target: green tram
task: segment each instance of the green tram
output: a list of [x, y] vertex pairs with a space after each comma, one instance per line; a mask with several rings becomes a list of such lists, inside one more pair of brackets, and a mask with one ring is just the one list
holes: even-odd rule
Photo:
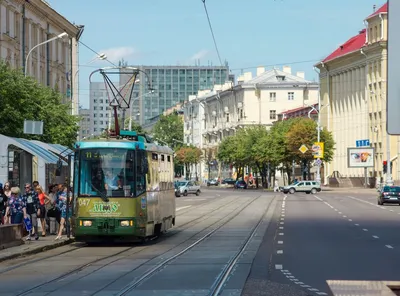
[[74, 195], [72, 214], [72, 230], [76, 240], [83, 242], [89, 242], [105, 240], [116, 240], [133, 241], [140, 240], [157, 235], [171, 228], [175, 223], [176, 208], [173, 181], [174, 175], [173, 152], [170, 148], [152, 143], [149, 138], [131, 131], [120, 131], [120, 137], [77, 142], [75, 146], [73, 191]]

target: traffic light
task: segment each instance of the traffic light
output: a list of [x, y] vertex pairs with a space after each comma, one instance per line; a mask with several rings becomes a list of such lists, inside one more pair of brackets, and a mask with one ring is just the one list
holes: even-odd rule
[[383, 161], [383, 173], [386, 174], [387, 172], [387, 161]]

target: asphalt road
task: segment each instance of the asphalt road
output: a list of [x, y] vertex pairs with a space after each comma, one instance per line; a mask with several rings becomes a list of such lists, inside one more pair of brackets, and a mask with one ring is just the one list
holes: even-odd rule
[[[400, 265], [398, 264], [400, 256], [400, 207], [396, 205], [378, 206], [376, 202], [376, 193], [372, 191], [361, 193], [351, 193], [330, 191], [312, 195], [299, 193], [280, 196], [279, 206], [275, 211], [273, 221], [268, 229], [254, 263], [243, 295], [268, 295], [268, 287], [273, 286], [277, 289], [274, 295], [332, 295], [326, 283], [327, 280], [400, 280]], [[265, 261], [269, 262], [267, 267]]]
[[[32, 256], [4, 262], [0, 264], [0, 295], [69, 295], [208, 295], [211, 287], [224, 283], [222, 295], [240, 295], [252, 265], [253, 259], [258, 250], [277, 204], [273, 193], [242, 191], [227, 191], [204, 189], [202, 195], [177, 198], [177, 226], [159, 239], [146, 244], [87, 247], [82, 244], [74, 244]], [[233, 262], [232, 269], [224, 273], [224, 268], [236, 255], [238, 259]]]

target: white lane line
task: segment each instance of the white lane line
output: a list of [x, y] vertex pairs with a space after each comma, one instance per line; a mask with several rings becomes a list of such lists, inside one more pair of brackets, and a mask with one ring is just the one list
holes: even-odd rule
[[176, 211], [179, 211], [183, 209], [191, 207], [191, 205], [187, 205], [189, 206], [185, 206], [177, 208], [176, 207]]
[[277, 250], [277, 254], [283, 254], [283, 250]]
[[285, 214], [283, 214], [280, 216], [285, 217]]
[[348, 219], [348, 221], [352, 222], [353, 220], [352, 219]]
[[323, 201], [323, 199], [319, 198], [319, 197], [314, 195], [314, 197], [321, 201]]
[[282, 226], [280, 226], [279, 229], [284, 229], [284, 227]]
[[347, 218], [347, 216], [345, 215], [343, 215], [343, 218]]
[[358, 226], [360, 225], [356, 223], [356, 224], [353, 225]]
[[280, 244], [283, 244], [283, 241], [279, 241], [276, 243]]
[[281, 217], [282, 222], [285, 218], [283, 217]]
[[283, 233], [279, 233], [280, 236], [283, 236], [285, 234]]
[[395, 248], [394, 247], [390, 245], [386, 245], [387, 248], [391, 249]]
[[369, 229], [365, 229], [364, 227], [363, 231], [367, 232], [368, 230]]
[[316, 291], [320, 291], [318, 289], [314, 288], [308, 288], [308, 290], [316, 292]]
[[275, 269], [280, 270], [282, 270], [283, 266], [284, 265], [276, 264], [275, 267]]
[[327, 293], [323, 292], [318, 292], [315, 294], [320, 295], [329, 295]]
[[379, 237], [375, 235], [371, 236], [376, 239], [379, 239]]
[[280, 222], [281, 225], [285, 224], [283, 223], [285, 222]]
[[305, 284], [303, 285], [300, 286], [306, 288], [312, 287], [311, 286]]
[[338, 212], [338, 214], [342, 214], [342, 212]]
[[290, 279], [292, 278], [295, 278], [295, 276], [285, 276]]
[[338, 211], [336, 208], [333, 210]]

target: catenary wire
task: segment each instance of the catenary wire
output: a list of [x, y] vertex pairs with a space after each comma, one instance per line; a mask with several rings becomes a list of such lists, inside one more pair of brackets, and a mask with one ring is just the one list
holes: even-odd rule
[[216, 40], [213, 29], [210, 18], [208, 12], [206, 2], [206, 0], [201, 0], [203, 4], [204, 8], [207, 18], [209, 26], [212, 36], [214, 44], [218, 57], [219, 61], [221, 65], [222, 67], [223, 65], [222, 61], [219, 51], [216, 41]]
[[[98, 56], [100, 56], [100, 54], [90, 47], [81, 41], [78, 42], [94, 53]], [[106, 60], [106, 61], [115, 66], [118, 67], [116, 64], [107, 59]]]

